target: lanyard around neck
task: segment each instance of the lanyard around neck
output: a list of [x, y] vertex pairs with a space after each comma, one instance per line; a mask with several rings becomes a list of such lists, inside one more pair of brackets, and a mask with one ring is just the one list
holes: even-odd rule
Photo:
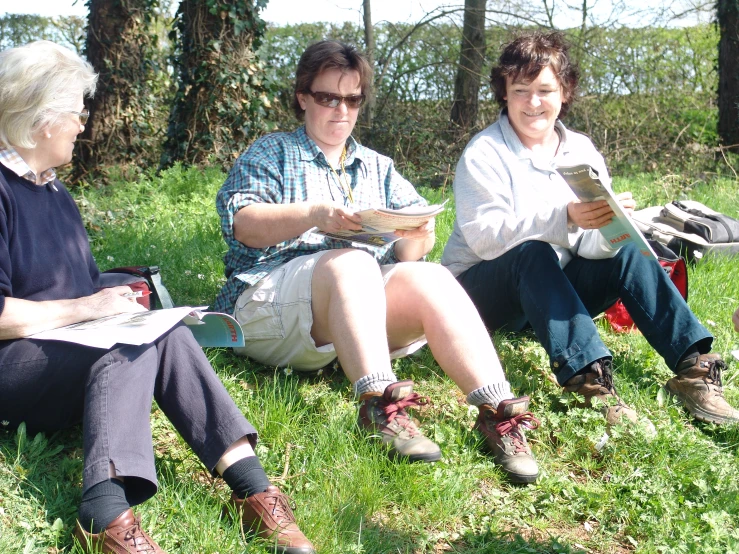
[[346, 152], [346, 146], [344, 146], [340, 159], [340, 165], [342, 173], [341, 177], [330, 162], [328, 162], [331, 169], [338, 183], [345, 200], [348, 200], [350, 205], [354, 204], [354, 201], [350, 181], [345, 168]]

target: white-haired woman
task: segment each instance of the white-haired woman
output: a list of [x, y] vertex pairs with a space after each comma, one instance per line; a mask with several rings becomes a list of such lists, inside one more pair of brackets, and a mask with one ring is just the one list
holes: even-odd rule
[[242, 514], [242, 525], [275, 542], [275, 551], [290, 554], [313, 554], [314, 548], [297, 527], [286, 498], [269, 480], [252, 449], [258, 436], [221, 384], [189, 330], [181, 325], [153, 343], [140, 346], [124, 345], [107, 350], [60, 342], [24, 338], [44, 330], [104, 316], [143, 309], [122, 294], [131, 291], [126, 285], [99, 290], [100, 278], [78, 210], [68, 190], [56, 179], [55, 168], [71, 161], [74, 144], [89, 116], [82, 100], [94, 92], [97, 77], [89, 64], [72, 52], [46, 40], [0, 52], [0, 422], [10, 430], [25, 422], [30, 432], [49, 431], [82, 423], [84, 442], [83, 490], [75, 536], [86, 552], [164, 552], [142, 529], [130, 507], [150, 498], [157, 489], [149, 416], [153, 398], [208, 469], [222, 475], [233, 491], [231, 502]]

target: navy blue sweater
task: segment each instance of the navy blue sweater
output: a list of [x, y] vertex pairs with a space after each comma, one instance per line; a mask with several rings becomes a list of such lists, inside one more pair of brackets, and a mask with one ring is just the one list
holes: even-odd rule
[[79, 298], [93, 294], [98, 284], [99, 271], [91, 253], [89, 242], [78, 208], [68, 191], [59, 181], [40, 186], [18, 176], [0, 163], [0, 314], [4, 310], [6, 297], [38, 301]]

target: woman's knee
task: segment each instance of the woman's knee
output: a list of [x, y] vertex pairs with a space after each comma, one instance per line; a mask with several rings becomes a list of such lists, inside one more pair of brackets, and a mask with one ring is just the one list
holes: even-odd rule
[[509, 250], [504, 256], [512, 257], [524, 261], [534, 260], [535, 261], [553, 261], [559, 264], [559, 259], [552, 245], [546, 242], [537, 240], [530, 240], [522, 243]]
[[630, 243], [622, 247], [613, 258], [622, 274], [626, 273], [647, 274], [655, 273], [656, 268], [662, 271], [660, 265], [655, 263], [651, 256], [645, 256], [640, 249], [635, 243]]
[[390, 278], [404, 282], [415, 287], [459, 287], [458, 283], [449, 270], [439, 264], [430, 262], [405, 262], [394, 265]]
[[323, 255], [317, 265], [316, 270], [324, 277], [330, 278], [339, 281], [349, 278], [353, 279], [364, 278], [380, 277], [380, 270], [378, 265], [373, 256], [366, 252], [354, 249], [342, 249], [340, 250], [333, 250]]

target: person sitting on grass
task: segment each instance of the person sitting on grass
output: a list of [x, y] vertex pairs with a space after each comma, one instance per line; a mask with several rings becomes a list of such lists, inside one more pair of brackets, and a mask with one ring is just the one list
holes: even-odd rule
[[479, 410], [476, 427], [482, 433], [497, 462], [514, 482], [533, 482], [539, 473], [523, 431], [539, 424], [528, 410], [529, 397], [514, 398], [489, 336], [469, 298], [447, 270], [437, 264], [418, 262], [434, 246], [434, 220], [414, 230], [395, 231], [400, 240], [380, 248], [331, 238], [310, 231], [315, 227], [326, 232], [360, 229], [359, 210], [373, 208], [398, 208], [427, 205], [411, 184], [397, 173], [390, 159], [358, 144], [351, 135], [371, 83], [371, 68], [364, 56], [351, 46], [330, 40], [308, 46], [297, 66], [293, 110], [305, 124], [292, 133], [274, 133], [258, 140], [238, 159], [216, 198], [228, 251], [225, 258], [227, 280], [218, 297], [214, 309], [234, 314], [243, 329], [247, 346], [237, 351], [265, 365], [315, 371], [338, 359], [360, 402], [358, 420], [361, 428], [380, 435], [390, 447], [390, 455], [429, 463], [440, 459], [440, 448], [422, 434], [405, 410], [427, 402], [413, 391], [413, 381], [398, 381], [391, 367], [391, 358], [409, 354], [427, 343], [440, 366]]
[[736, 332], [739, 332], [739, 308], [737, 308], [732, 317], [732, 321]]
[[[491, 71], [491, 85], [502, 110], [499, 120], [474, 137], [465, 150], [455, 170], [454, 189], [457, 211], [453, 232], [445, 248], [441, 262], [448, 267], [469, 294], [490, 330], [519, 331], [531, 326], [549, 356], [551, 368], [565, 390], [582, 395], [586, 404], [600, 403], [610, 424], [624, 417], [635, 422], [636, 414], [617, 396], [612, 377], [612, 354], [601, 340], [592, 318], [621, 298], [640, 331], [675, 373], [665, 386], [697, 419], [720, 424], [739, 421], [739, 412], [727, 403], [722, 392], [721, 371], [726, 366], [717, 354], [709, 354], [713, 337], [699, 322], [659, 264], [642, 255], [634, 243], [612, 250], [598, 230], [610, 222], [614, 214], [605, 200], [580, 203], [556, 169], [557, 165], [591, 164], [607, 187], [611, 185], [605, 162], [587, 137], [567, 129], [561, 122], [575, 98], [578, 76], [562, 34], [533, 32], [522, 35], [503, 47], [499, 62]], [[617, 196], [625, 210], [632, 211], [636, 205], [629, 192]]]
[[25, 338], [36, 333], [78, 322], [145, 309], [124, 294], [132, 291], [127, 285], [98, 290], [102, 279], [92, 255], [83, 222], [72, 196], [56, 177], [55, 168], [71, 161], [76, 138], [89, 118], [83, 99], [95, 91], [97, 76], [90, 65], [68, 49], [44, 40], [0, 52], [0, 420], [5, 429], [14, 430], [24, 421], [29, 432], [50, 432], [82, 423], [84, 458], [82, 495], [75, 535], [83, 552], [123, 553], [134, 552], [160, 553], [164, 552], [144, 530], [130, 508], [152, 497], [157, 489], [150, 419], [153, 399], [209, 470], [221, 475], [233, 491], [230, 504], [241, 515], [243, 528], [270, 540], [276, 553], [310, 554], [316, 551], [299, 530], [285, 495], [271, 484], [253, 450], [258, 435], [226, 391], [189, 329], [181, 324], [152, 343], [139, 346], [120, 345], [108, 350], [71, 343]]

